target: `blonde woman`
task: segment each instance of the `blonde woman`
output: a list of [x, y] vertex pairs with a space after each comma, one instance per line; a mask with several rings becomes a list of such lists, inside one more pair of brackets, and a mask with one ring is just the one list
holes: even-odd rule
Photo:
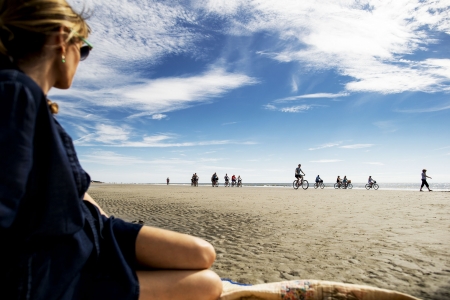
[[86, 192], [91, 179], [80, 165], [71, 139], [51, 113], [57, 113], [57, 105], [48, 101], [46, 96], [51, 88], [69, 89], [80, 60], [86, 59], [93, 47], [87, 40], [90, 30], [83, 18], [72, 10], [65, 0], [0, 0], [0, 249], [0, 294], [3, 299], [217, 299], [221, 293], [222, 285], [219, 277], [208, 269], [215, 260], [215, 251], [209, 243], [196, 237], [126, 222], [106, 215]]

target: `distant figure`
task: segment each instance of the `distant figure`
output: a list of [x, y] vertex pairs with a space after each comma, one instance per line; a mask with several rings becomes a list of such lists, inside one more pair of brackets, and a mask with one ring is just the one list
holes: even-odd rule
[[212, 186], [214, 187], [217, 183], [219, 179], [217, 173], [216, 175], [216, 171], [212, 176], [211, 178]]
[[170, 180], [168, 176], [166, 180], [167, 184], [168, 186], [170, 181]]
[[[303, 176], [307, 175], [302, 171], [301, 166], [301, 164], [298, 164], [298, 166], [295, 170], [295, 177], [297, 180], [297, 184], [300, 179], [301, 179], [301, 181], [300, 186], [303, 182]], [[303, 175], [301, 174], [302, 172], [303, 174]]]
[[372, 184], [376, 181], [370, 176], [369, 175], [368, 182], [368, 183], [370, 186], [371, 187], [374, 185]]
[[193, 176], [193, 180], [194, 186], [196, 186], [197, 188], [198, 184], [199, 178], [197, 174], [195, 172]]
[[233, 173], [231, 180], [232, 178], [232, 186], [235, 186], [236, 184], [236, 177]]
[[318, 174], [315, 180], [316, 183], [320, 183], [324, 181], [320, 178], [320, 174], [319, 176]]
[[339, 175], [337, 177], [336, 183], [340, 184], [341, 183], [341, 179]]
[[225, 176], [224, 175], [225, 183], [225, 187], [229, 186], [229, 178], [227, 174], [227, 172]]
[[348, 181], [346, 176], [344, 176], [343, 181], [344, 188], [348, 187], [347, 186], [347, 183]]
[[421, 176], [422, 178], [422, 183], [420, 189], [421, 193], [423, 191], [422, 189], [424, 185], [427, 187], [430, 192], [433, 191], [429, 188], [429, 184], [427, 182], [426, 178], [428, 178], [432, 179], [432, 178], [426, 175], [427, 170], [423, 168]]

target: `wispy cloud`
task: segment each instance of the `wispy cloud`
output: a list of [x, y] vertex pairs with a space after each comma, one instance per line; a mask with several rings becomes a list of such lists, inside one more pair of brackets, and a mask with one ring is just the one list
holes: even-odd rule
[[447, 147], [443, 147], [435, 149], [435, 151], [439, 150], [448, 149], [450, 148], [450, 146], [445, 146]]
[[53, 97], [61, 97], [75, 94], [79, 97], [89, 102], [93, 105], [114, 108], [125, 108], [137, 112], [131, 117], [150, 116], [160, 116], [164, 113], [187, 108], [195, 104], [209, 102], [214, 98], [219, 97], [231, 90], [244, 86], [259, 83], [256, 79], [240, 73], [231, 73], [219, 68], [214, 68], [204, 73], [192, 76], [159, 78], [152, 80], [145, 80], [139, 79], [134, 84], [130, 84], [128, 79], [127, 84], [119, 87], [90, 90], [73, 88], [70, 94], [64, 91], [58, 90], [54, 90]]
[[329, 98], [333, 98], [346, 97], [350, 95], [349, 93], [339, 93], [335, 94], [329, 93], [317, 93], [313, 94], [308, 94], [283, 98], [275, 100], [274, 102], [277, 103], [281, 103], [291, 101], [306, 99], [312, 99]]
[[226, 123], [222, 123], [222, 126], [224, 126], [236, 124], [239, 122], [228, 122]]
[[450, 33], [450, 24], [448, 13], [448, 3], [441, 1], [404, 0], [363, 3], [351, 1], [315, 1], [281, 0], [276, 2], [267, 0], [258, 1], [236, 0], [227, 1], [226, 9], [222, 10], [222, 1], [205, 1], [203, 8], [212, 14], [224, 16], [225, 20], [230, 20], [227, 32], [231, 34], [244, 35], [257, 32], [268, 32], [277, 33], [281, 41], [289, 41], [258, 53], [282, 62], [298, 61], [312, 69], [334, 69], [340, 74], [353, 78], [345, 85], [348, 91], [366, 91], [382, 93], [398, 93], [406, 91], [422, 91], [426, 92], [447, 91], [450, 77], [447, 59], [419, 60], [404, 59], [416, 51], [424, 51], [432, 44], [438, 42], [433, 31]]
[[182, 163], [183, 164], [192, 164], [195, 162], [186, 160], [174, 159], [169, 159], [147, 160], [133, 156], [129, 156], [123, 155], [110, 151], [92, 151], [91, 153], [80, 155], [80, 161], [84, 163], [92, 163], [106, 165], [124, 166], [129, 165], [137, 164], [142, 165], [142, 164], [165, 165], [174, 165]]
[[340, 145], [342, 143], [340, 142], [336, 143], [329, 143], [316, 147], [307, 149], [311, 151], [318, 150], [322, 149], [335, 147]]
[[297, 92], [298, 90], [298, 85], [296, 79], [293, 77], [292, 76], [291, 83], [291, 91], [293, 92]]
[[319, 106], [317, 105], [308, 105], [308, 104], [292, 106], [290, 107], [278, 107], [272, 104], [263, 105], [263, 108], [269, 110], [278, 111], [288, 113], [298, 113], [307, 111], [313, 109], [313, 108]]
[[280, 108], [281, 113], [282, 112], [294, 113], [303, 112], [312, 109], [313, 107], [312, 105], [308, 105], [304, 104], [306, 105], [300, 105], [289, 107]]
[[366, 162], [363, 164], [376, 165], [385, 165], [383, 163], [379, 162]]
[[443, 106], [438, 106], [426, 108], [422, 108], [405, 110], [397, 110], [397, 112], [404, 113], [428, 113], [441, 111], [450, 109], [450, 105], [441, 105]]
[[321, 160], [311, 161], [313, 163], [331, 163], [340, 162], [344, 160], [334, 159], [325, 159]]
[[372, 124], [376, 125], [375, 126], [382, 130], [386, 132], [393, 132], [397, 131], [397, 127], [395, 126], [395, 122], [393, 121], [379, 121]]
[[157, 134], [149, 136], [142, 136], [134, 132], [129, 127], [125, 126], [121, 127], [117, 126], [102, 124], [98, 124], [95, 129], [95, 131], [85, 135], [73, 142], [78, 146], [100, 146], [123, 147], [149, 147], [156, 148], [179, 147], [209, 146], [214, 145], [228, 145], [232, 144], [241, 145], [253, 145], [257, 143], [250, 141], [222, 140], [213, 140], [189, 142], [177, 142], [177, 136], [172, 134]]
[[358, 149], [369, 148], [374, 146], [374, 144], [353, 144], [351, 145], [347, 145], [341, 146], [338, 148], [347, 149]]
[[151, 116], [153, 120], [161, 120], [167, 117], [167, 115], [161, 114], [155, 114]]

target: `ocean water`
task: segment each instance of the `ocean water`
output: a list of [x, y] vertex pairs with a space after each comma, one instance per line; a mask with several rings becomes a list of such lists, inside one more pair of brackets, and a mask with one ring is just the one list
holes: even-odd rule
[[[377, 181], [377, 184], [379, 184], [379, 190], [414, 190], [418, 191], [420, 188], [421, 182], [411, 183], [383, 183]], [[292, 183], [247, 183], [243, 182], [243, 187], [260, 187], [262, 188], [267, 187], [288, 188], [292, 188]], [[450, 183], [429, 183], [430, 187], [433, 191], [450, 191]], [[365, 189], [365, 183], [353, 183], [353, 189]], [[332, 183], [325, 183], [325, 189], [334, 189], [334, 182]], [[191, 186], [187, 183], [171, 183], [171, 185], [176, 185]], [[211, 186], [211, 183], [199, 183], [199, 186]], [[314, 182], [309, 182], [309, 188], [313, 188]], [[223, 187], [224, 183], [219, 181], [219, 187]], [[424, 187], [424, 191], [427, 191], [426, 187]], [[160, 185], [166, 185], [165, 183]]]

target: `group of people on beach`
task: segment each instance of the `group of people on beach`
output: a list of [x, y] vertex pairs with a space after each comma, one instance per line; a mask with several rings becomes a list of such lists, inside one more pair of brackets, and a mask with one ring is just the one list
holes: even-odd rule
[[[232, 187], [237, 186], [237, 187], [242, 186], [242, 179], [240, 175], [237, 177], [233, 174], [231, 178], [231, 185]], [[211, 182], [213, 187], [218, 186], [219, 178], [216, 172], [211, 176]], [[226, 174], [224, 177], [225, 182], [224, 185], [225, 187], [229, 187], [230, 185], [230, 179], [227, 173]]]
[[[237, 177], [233, 174], [231, 178], [231, 186], [242, 186], [242, 179], [240, 175]], [[216, 172], [211, 176], [211, 182], [213, 187], [218, 186], [219, 178]], [[199, 176], [195, 173], [194, 173], [191, 178], [191, 186], [198, 186]], [[225, 182], [224, 186], [229, 188], [230, 184], [230, 178], [227, 173], [224, 177]], [[169, 184], [169, 180], [167, 177], [167, 184]]]
[[[426, 175], [427, 170], [423, 168], [421, 176], [422, 183], [420, 189], [421, 193], [423, 191], [423, 187], [426, 186], [429, 191], [433, 191], [429, 188], [429, 185], [427, 181], [427, 178], [433, 179], [432, 178]], [[295, 170], [295, 177], [299, 183], [300, 186], [303, 182], [303, 177], [306, 176], [306, 175], [301, 168], [301, 164], [298, 164], [298, 166]], [[341, 185], [345, 188], [351, 181], [345, 175], [343, 179], [338, 175], [336, 181], [336, 182], [340, 187]], [[368, 184], [371, 188], [375, 182], [376, 184], [376, 181], [371, 177], [373, 176], [369, 176], [368, 180]], [[323, 181], [320, 177], [320, 175], [317, 175], [315, 180], [316, 184], [324, 183], [323, 182]]]

